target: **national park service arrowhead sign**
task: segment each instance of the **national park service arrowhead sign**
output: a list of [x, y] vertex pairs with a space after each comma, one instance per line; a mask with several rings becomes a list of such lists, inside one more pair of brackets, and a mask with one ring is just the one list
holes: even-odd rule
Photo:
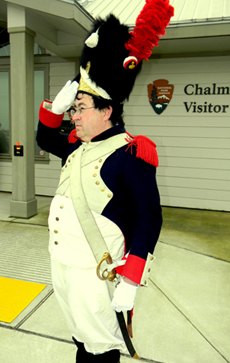
[[168, 84], [168, 81], [163, 79], [159, 79], [148, 85], [148, 93], [149, 101], [155, 112], [159, 115], [164, 111], [170, 102], [172, 98], [174, 87], [173, 85]]

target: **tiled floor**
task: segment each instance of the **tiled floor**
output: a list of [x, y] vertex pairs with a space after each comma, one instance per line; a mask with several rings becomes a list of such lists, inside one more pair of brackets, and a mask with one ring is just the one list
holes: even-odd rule
[[[230, 213], [170, 208], [163, 208], [164, 224], [155, 252], [156, 257], [148, 288], [139, 288], [134, 311], [134, 344], [143, 361], [166, 363], [221, 363], [230, 362], [230, 311], [229, 307], [230, 295]], [[0, 242], [1, 254], [7, 256], [9, 261], [0, 257], [0, 276], [23, 279], [48, 284], [48, 290], [35, 300], [12, 325], [0, 323], [0, 362], [7, 363], [53, 363], [75, 363], [75, 349], [62, 314], [52, 290], [47, 243], [48, 239], [47, 220], [51, 198], [38, 197], [38, 215], [26, 220], [9, 218], [9, 205], [12, 194], [0, 192]], [[130, 363], [134, 360], [125, 355], [121, 359], [121, 363]]]

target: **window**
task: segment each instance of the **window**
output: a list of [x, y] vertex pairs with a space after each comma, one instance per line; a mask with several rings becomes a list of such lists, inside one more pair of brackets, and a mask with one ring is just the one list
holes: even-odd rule
[[[10, 113], [10, 66], [8, 65], [6, 66], [0, 66], [0, 160], [4, 160], [8, 161], [11, 160], [11, 136], [10, 128], [11, 130]], [[35, 149], [35, 162], [48, 162], [48, 154], [39, 148], [36, 142], [36, 135], [38, 120], [39, 109], [40, 105], [43, 100], [48, 98], [48, 74], [49, 68], [48, 64], [35, 64], [34, 69], [34, 127]]]
[[48, 153], [44, 152], [37, 144], [36, 141], [36, 135], [38, 122], [39, 110], [41, 102], [45, 99], [48, 99], [48, 65], [46, 64], [36, 65], [35, 63], [34, 70], [34, 123], [35, 137], [35, 161], [37, 162], [41, 162], [48, 161]]
[[10, 101], [9, 94], [9, 82], [10, 84], [9, 77], [9, 67], [5, 67], [0, 69], [0, 151], [1, 157], [8, 158], [9, 160], [11, 147], [10, 146], [10, 106], [9, 99]]

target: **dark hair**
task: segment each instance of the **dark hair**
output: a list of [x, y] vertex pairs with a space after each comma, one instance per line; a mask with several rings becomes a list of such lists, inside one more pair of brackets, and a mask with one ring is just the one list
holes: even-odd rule
[[111, 121], [113, 126], [120, 124], [120, 125], [124, 125], [123, 116], [122, 118], [123, 112], [123, 103], [118, 103], [111, 100], [107, 100], [98, 96], [82, 91], [79, 91], [76, 96], [76, 99], [78, 99], [78, 94], [86, 94], [92, 97], [94, 104], [95, 108], [99, 110], [102, 110], [109, 107], [110, 105], [112, 108], [112, 113], [110, 117], [110, 121]]
[[122, 125], [124, 123], [122, 115], [123, 113], [123, 105], [122, 103], [118, 103], [111, 100], [102, 99], [102, 98], [92, 95], [91, 95], [93, 99], [94, 105], [96, 109], [102, 110], [111, 106], [113, 110], [111, 116], [110, 115], [110, 120], [114, 126], [118, 124]]

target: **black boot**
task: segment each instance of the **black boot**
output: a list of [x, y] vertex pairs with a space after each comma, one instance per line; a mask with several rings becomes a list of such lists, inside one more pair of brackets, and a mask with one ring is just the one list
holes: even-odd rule
[[72, 338], [78, 349], [77, 348], [76, 359], [76, 363], [84, 363], [88, 362], [85, 360], [88, 359], [88, 354], [84, 347], [84, 344], [79, 342], [73, 337]]
[[111, 351], [104, 353], [98, 356], [99, 357], [100, 357], [98, 361], [95, 362], [102, 363], [119, 363], [120, 361], [120, 351], [118, 350], [111, 350]]
[[113, 350], [106, 352], [102, 354], [95, 355], [87, 353], [89, 354], [89, 363], [119, 363], [120, 361], [120, 354], [119, 350]]
[[76, 356], [76, 363], [119, 363], [120, 359], [120, 354], [119, 350], [113, 350], [106, 352], [102, 354], [95, 355], [87, 352], [84, 347], [84, 344], [79, 342], [73, 337], [74, 342], [78, 348]]

